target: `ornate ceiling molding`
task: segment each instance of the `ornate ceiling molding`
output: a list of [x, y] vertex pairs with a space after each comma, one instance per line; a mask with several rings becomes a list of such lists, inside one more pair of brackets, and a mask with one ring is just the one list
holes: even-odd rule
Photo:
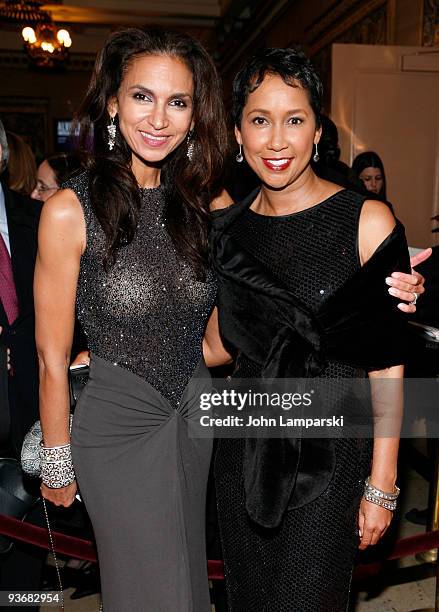
[[123, 2], [111, 0], [95, 0], [91, 2], [83, 0], [65, 0], [62, 4], [50, 2], [44, 5], [44, 9], [50, 11], [55, 21], [67, 23], [78, 23], [98, 25], [110, 25], [143, 24], [151, 21], [167, 23], [183, 23], [203, 24], [213, 27], [216, 19], [220, 18], [222, 9], [219, 0], [127, 0]]
[[239, 63], [241, 57], [246, 51], [261, 35], [288, 7], [290, 0], [237, 0], [236, 4], [232, 2], [230, 10], [221, 20], [216, 30], [216, 35], [218, 42], [215, 58], [219, 66], [221, 72], [228, 72], [235, 64]]
[[391, 44], [392, 32], [394, 8], [394, 0], [370, 0], [366, 2], [355, 0], [342, 0], [344, 1], [335, 3], [334, 8], [329, 11], [305, 30], [305, 38], [311, 55], [315, 54], [327, 45], [333, 42], [349, 30], [381, 8], [388, 12], [390, 17], [386, 31], [386, 40], [381, 41], [381, 44]]
[[[22, 51], [0, 50], [0, 68], [6, 68], [22, 70], [29, 70], [29, 61], [26, 55]], [[70, 71], [92, 72], [96, 58], [96, 54], [80, 53], [72, 53], [65, 67]]]

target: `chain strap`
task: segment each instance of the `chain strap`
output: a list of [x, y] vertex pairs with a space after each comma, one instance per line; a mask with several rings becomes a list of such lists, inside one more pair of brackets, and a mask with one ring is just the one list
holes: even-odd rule
[[64, 600], [63, 587], [61, 579], [61, 575], [55, 548], [51, 529], [47, 510], [46, 501], [43, 496], [42, 500], [44, 511], [48, 532], [51, 549], [52, 554], [54, 559], [57, 576], [59, 588], [61, 596], [61, 609], [63, 610], [65, 609], [64, 604]]
[[[53, 557], [55, 565], [58, 582], [60, 592], [61, 596], [61, 609], [65, 611], [63, 588], [60, 569], [55, 549], [53, 537], [50, 525], [46, 503], [44, 496], [42, 499], [44, 511], [50, 544]], [[99, 612], [103, 612], [103, 604], [101, 601], [99, 609]]]

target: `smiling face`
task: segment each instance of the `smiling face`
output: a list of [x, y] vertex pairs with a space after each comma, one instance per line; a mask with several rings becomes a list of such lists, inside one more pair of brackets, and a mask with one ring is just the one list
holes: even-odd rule
[[121, 133], [133, 152], [133, 163], [141, 161], [151, 164], [156, 164], [162, 161], [175, 149], [179, 146], [193, 127], [193, 106], [194, 86], [192, 74], [184, 62], [177, 58], [164, 55], [148, 55], [135, 58], [126, 71], [116, 98], [112, 99], [108, 106], [108, 113], [113, 117], [117, 114]]
[[287, 85], [280, 76], [268, 74], [257, 89], [250, 93], [243, 110], [240, 129], [235, 128], [235, 133], [238, 143], [242, 144], [246, 160], [264, 184], [275, 189], [283, 189], [294, 183], [310, 168], [309, 164], [313, 149], [313, 145], [319, 141], [321, 130], [317, 129], [315, 116], [310, 104], [307, 91], [300, 86]]
[[384, 181], [382, 173], [380, 169], [375, 167], [367, 167], [359, 174], [359, 178], [363, 183], [366, 189], [376, 194], [380, 194], [383, 188]]

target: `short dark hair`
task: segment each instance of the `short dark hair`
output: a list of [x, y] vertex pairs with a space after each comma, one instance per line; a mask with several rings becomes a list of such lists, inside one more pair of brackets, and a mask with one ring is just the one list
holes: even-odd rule
[[316, 73], [310, 60], [301, 50], [294, 48], [268, 48], [260, 50], [247, 60], [236, 75], [233, 84], [233, 106], [232, 113], [235, 126], [240, 127], [243, 109], [247, 101], [249, 94], [256, 90], [262, 82], [267, 74], [280, 76], [287, 85], [294, 86], [300, 86], [308, 93], [310, 104], [315, 116], [317, 127], [320, 127], [321, 100], [323, 88], [320, 80]]

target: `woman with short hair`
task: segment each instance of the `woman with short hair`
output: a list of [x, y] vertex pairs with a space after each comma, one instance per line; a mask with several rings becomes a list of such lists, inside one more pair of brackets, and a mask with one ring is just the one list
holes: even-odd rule
[[[298, 438], [286, 433], [278, 438], [219, 439], [215, 462], [216, 490], [230, 611], [264, 612], [341, 612], [347, 610], [351, 577], [356, 551], [377, 543], [390, 524], [397, 494], [396, 488], [401, 379], [403, 375], [404, 321], [383, 281], [395, 270], [409, 270], [409, 257], [403, 229], [386, 205], [317, 177], [310, 162], [319, 158], [321, 83], [306, 55], [293, 49], [262, 49], [248, 60], [235, 77], [233, 88], [233, 115], [239, 151], [237, 161], [246, 160], [262, 184], [242, 202], [214, 213], [212, 247], [219, 288], [219, 319], [222, 338], [239, 352], [234, 376], [246, 379], [246, 390], [251, 384], [250, 379], [320, 378], [329, 381], [369, 377], [395, 379], [397, 391], [390, 404], [395, 430], [386, 438], [375, 435], [373, 443], [355, 433], [333, 439]], [[360, 408], [341, 386], [333, 386], [331, 400], [341, 412], [361, 416]]]

